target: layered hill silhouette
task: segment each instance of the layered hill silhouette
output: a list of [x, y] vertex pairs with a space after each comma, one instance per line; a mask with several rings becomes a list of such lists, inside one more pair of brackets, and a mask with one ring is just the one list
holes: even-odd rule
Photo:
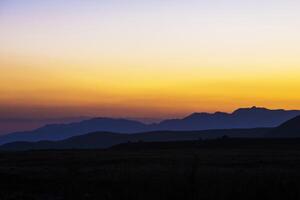
[[147, 125], [137, 121], [122, 119], [98, 118], [93, 118], [95, 119], [86, 120], [79, 122], [67, 124], [55, 124], [47, 125], [38, 129], [31, 131], [18, 132], [9, 134], [4, 136], [0, 137], [0, 144], [17, 141], [38, 141], [45, 140], [56, 141], [61, 140], [75, 136], [97, 131], [102, 131], [124, 133], [132, 133], [143, 132], [147, 129]]
[[270, 128], [258, 128], [256, 129], [239, 129], [217, 130], [195, 131], [162, 131], [142, 133], [130, 134], [125, 134], [105, 132], [98, 132], [86, 134], [59, 141], [50, 141], [28, 142], [14, 142], [5, 144], [0, 146], [0, 150], [13, 151], [35, 150], [56, 149], [100, 149], [112, 147], [112, 146], [124, 143], [132, 143], [157, 142], [180, 141], [190, 141], [206, 139], [213, 139], [220, 138], [226, 135], [227, 137], [250, 138], [257, 138], [262, 137], [270, 131]]
[[299, 138], [300, 136], [300, 116], [298, 116], [294, 118], [290, 120], [289, 120], [273, 130], [273, 131], [270, 132], [269, 136], [272, 137], [286, 138], [288, 137]]
[[244, 128], [271, 127], [276, 127], [286, 121], [299, 115], [300, 111], [298, 110], [285, 110], [281, 109], [275, 110], [266, 109], [266, 108], [253, 107], [251, 108], [242, 108], [238, 109], [231, 113], [217, 112], [212, 114], [208, 113], [195, 113], [183, 119], [165, 120], [159, 124], [159, 128], [163, 130], [196, 130], [219, 129]]
[[137, 121], [124, 119], [100, 118], [96, 118], [75, 123], [65, 124], [57, 124], [47, 125], [41, 128], [31, 131], [13, 133], [0, 137], [0, 145], [3, 144], [18, 141], [33, 142], [45, 140], [54, 141], [64, 140], [71, 137], [99, 131], [104, 132], [133, 133], [167, 130], [172, 131], [193, 131], [217, 129], [243, 129], [265, 127], [276, 127], [288, 120], [300, 115], [300, 110], [271, 110], [264, 108], [253, 107], [251, 108], [240, 108], [231, 113], [218, 112], [214, 113], [194, 113], [182, 119], [173, 119], [167, 120], [154, 124], [145, 124]]

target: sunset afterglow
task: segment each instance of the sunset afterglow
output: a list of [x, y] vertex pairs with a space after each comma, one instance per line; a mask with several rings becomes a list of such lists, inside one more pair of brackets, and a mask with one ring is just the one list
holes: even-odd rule
[[84, 1], [73, 1], [5, 0], [0, 2], [0, 81], [0, 111], [9, 117], [27, 117], [30, 113], [33, 117], [96, 116], [135, 117], [177, 117], [198, 111], [231, 111], [236, 108], [255, 105], [273, 108], [300, 109], [300, 57], [300, 26], [299, 1], [288, 0], [284, 1], [265, 0], [245, 1], [230, 0], [226, 1], [183, 1], [175, 0], [157, 1], [136, 0]]

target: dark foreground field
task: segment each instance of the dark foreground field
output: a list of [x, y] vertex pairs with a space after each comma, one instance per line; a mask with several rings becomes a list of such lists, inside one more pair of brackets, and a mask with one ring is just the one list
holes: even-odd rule
[[269, 140], [265, 139], [255, 140], [224, 139], [210, 141], [155, 143], [130, 143], [117, 146], [109, 150], [84, 150], [44, 151], [12, 152], [0, 152], [0, 200], [12, 199], [45, 200], [68, 199], [72, 200], [81, 199], [121, 200], [125, 199], [132, 200], [186, 199], [239, 200], [255, 199], [290, 200], [300, 199], [300, 140], [296, 139], [284, 140]]

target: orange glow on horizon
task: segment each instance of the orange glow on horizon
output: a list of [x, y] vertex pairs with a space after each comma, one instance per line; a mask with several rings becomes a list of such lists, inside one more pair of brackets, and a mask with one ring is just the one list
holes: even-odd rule
[[183, 116], [189, 113], [204, 111], [210, 112], [221, 111], [230, 112], [239, 107], [258, 106], [272, 108], [300, 109], [300, 58], [300, 26], [299, 3], [290, 1], [278, 2], [267, 0], [262, 3], [256, 0], [246, 3], [233, 0], [218, 3], [192, 0], [187, 3], [180, 1], [138, 1], [128, 5], [117, 1], [111, 1], [64, 3], [30, 0], [25, 4], [18, 0], [4, 2], [0, 17], [0, 24], [3, 28], [0, 33], [0, 109], [5, 110], [4, 115], [47, 115], [56, 116], [75, 115], [147, 117], [162, 117]]

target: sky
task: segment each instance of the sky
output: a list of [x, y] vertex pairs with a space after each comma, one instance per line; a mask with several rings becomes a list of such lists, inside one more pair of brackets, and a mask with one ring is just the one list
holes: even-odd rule
[[235, 0], [151, 0], [0, 0], [0, 124], [10, 119], [17, 119], [66, 119], [83, 116], [98, 116], [144, 118], [156, 118], [179, 117], [194, 112], [231, 111], [239, 107], [258, 106], [272, 108], [300, 109], [300, 37], [300, 1], [292, 0], [255, 0], [251, 1]]

